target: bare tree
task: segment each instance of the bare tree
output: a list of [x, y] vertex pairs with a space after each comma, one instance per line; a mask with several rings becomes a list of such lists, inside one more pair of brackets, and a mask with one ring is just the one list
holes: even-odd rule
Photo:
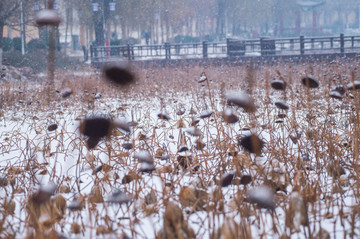
[[15, 20], [13, 19], [19, 19], [20, 15], [20, 5], [22, 1], [23, 7], [25, 9], [32, 9], [33, 4], [36, 0], [28, 0], [24, 1], [18, 0], [1, 0], [0, 3], [0, 71], [2, 70], [3, 42], [3, 34], [4, 26], [8, 24], [12, 24]]

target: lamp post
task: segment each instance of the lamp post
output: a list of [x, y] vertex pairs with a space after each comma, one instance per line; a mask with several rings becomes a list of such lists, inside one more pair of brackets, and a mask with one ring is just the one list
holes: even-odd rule
[[21, 49], [22, 55], [25, 55], [25, 35], [24, 18], [23, 5], [23, 1], [21, 0], [20, 5], [20, 20], [21, 36]]
[[[52, 1], [52, 5], [50, 5], [51, 1], [47, 2], [47, 0], [46, 0], [42, 3], [44, 4], [40, 4], [40, 1], [38, 1], [34, 2], [34, 6], [33, 9], [37, 12], [38, 12], [42, 9], [45, 9], [51, 6], [54, 6], [50, 9], [58, 10], [59, 9], [59, 5], [57, 1]], [[50, 31], [48, 26], [41, 26], [43, 27], [38, 27], [39, 33], [39, 39], [40, 37], [43, 41], [45, 45], [49, 43], [49, 31]], [[59, 35], [60, 35], [58, 26], [56, 26], [55, 29], [55, 41], [56, 49], [60, 51], [60, 42]], [[25, 42], [25, 27], [24, 25], [24, 30], [22, 29], [20, 30], [24, 31], [24, 45], [26, 45]]]
[[115, 11], [115, 2], [112, 2], [112, 0], [92, 0], [92, 5], [93, 17], [95, 32], [95, 41], [97, 46], [104, 46], [105, 44], [105, 39], [104, 35], [105, 35], [106, 22], [108, 18], [110, 10], [111, 11]]

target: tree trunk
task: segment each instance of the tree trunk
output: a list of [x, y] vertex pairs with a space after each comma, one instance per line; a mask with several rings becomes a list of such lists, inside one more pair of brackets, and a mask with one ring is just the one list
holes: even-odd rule
[[[2, 22], [0, 22], [0, 76], [2, 72], [2, 67], [3, 51], [3, 44], [2, 46], [3, 35], [4, 23]], [[1, 77], [0, 79], [1, 81]]]
[[127, 40], [126, 29], [126, 25], [124, 21], [121, 21], [120, 25], [121, 25], [122, 40], [122, 44], [125, 44], [126, 38]]
[[164, 27], [164, 22], [162, 18], [160, 18], [161, 23], [160, 27], [161, 25], [161, 43], [162, 45], [165, 41], [165, 37], [164, 32], [165, 34]]
[[69, 11], [70, 11], [68, 7], [66, 10], [66, 20], [65, 35], [65, 44], [64, 51], [64, 55], [66, 55], [67, 47], [67, 40], [68, 34], [69, 18]]
[[117, 31], [118, 27], [118, 22], [114, 17], [113, 25], [114, 23], [114, 28], [115, 40], [118, 40], [118, 29]]

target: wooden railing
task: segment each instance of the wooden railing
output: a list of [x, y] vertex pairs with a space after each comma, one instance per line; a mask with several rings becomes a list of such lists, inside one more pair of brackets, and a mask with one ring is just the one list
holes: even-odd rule
[[134, 45], [104, 46], [92, 46], [90, 50], [91, 54], [91, 62], [94, 64], [125, 59], [130, 60], [143, 60], [166, 59], [186, 59], [227, 58], [236, 58], [248, 56], [274, 56], [299, 55], [320, 54], [349, 53], [360, 52], [360, 36], [346, 36], [340, 33], [340, 36], [326, 37], [307, 37], [301, 36], [297, 38], [263, 38], [251, 40], [247, 40], [229, 39], [225, 42], [219, 42], [185, 43], [181, 44], [175, 43], [168, 43], [156, 45]]

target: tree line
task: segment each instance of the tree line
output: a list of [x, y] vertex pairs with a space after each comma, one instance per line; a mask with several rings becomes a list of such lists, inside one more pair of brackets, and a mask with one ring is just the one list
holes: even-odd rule
[[[174, 40], [176, 36], [191, 36], [190, 40], [222, 40], [228, 36], [243, 36], [255, 31], [265, 35], [277, 34], [281, 28], [295, 28], [297, 12], [303, 11], [297, 3], [301, 0], [191, 0], [70, 0], [57, 0], [58, 5], [62, 8], [63, 22], [61, 26], [67, 33], [73, 31], [74, 26], [80, 26], [80, 36], [87, 35], [91, 42], [95, 41], [96, 29], [96, 24], [103, 24], [104, 29], [100, 34], [105, 33], [105, 38], [110, 39], [128, 40], [136, 32], [138, 37], [150, 38], [149, 43], [162, 43]], [[33, 20], [36, 11], [34, 7], [34, 3], [46, 4], [46, 0], [0, 0], [0, 50], [2, 46], [3, 32], [4, 25], [19, 25], [20, 2], [23, 2], [26, 26], [34, 25]], [[324, 21], [330, 24], [334, 15], [338, 16], [337, 24], [340, 28], [348, 25], [349, 16], [353, 14], [356, 18], [355, 25], [359, 25], [359, 0], [326, 0], [324, 5], [318, 8], [318, 14], [322, 14]], [[108, 6], [109, 2], [115, 3], [115, 11], [109, 11]], [[93, 3], [99, 3], [99, 12], [93, 12]], [[104, 2], [106, 10], [103, 15], [101, 9]], [[175, 40], [181, 41], [185, 39], [179, 37]]]

